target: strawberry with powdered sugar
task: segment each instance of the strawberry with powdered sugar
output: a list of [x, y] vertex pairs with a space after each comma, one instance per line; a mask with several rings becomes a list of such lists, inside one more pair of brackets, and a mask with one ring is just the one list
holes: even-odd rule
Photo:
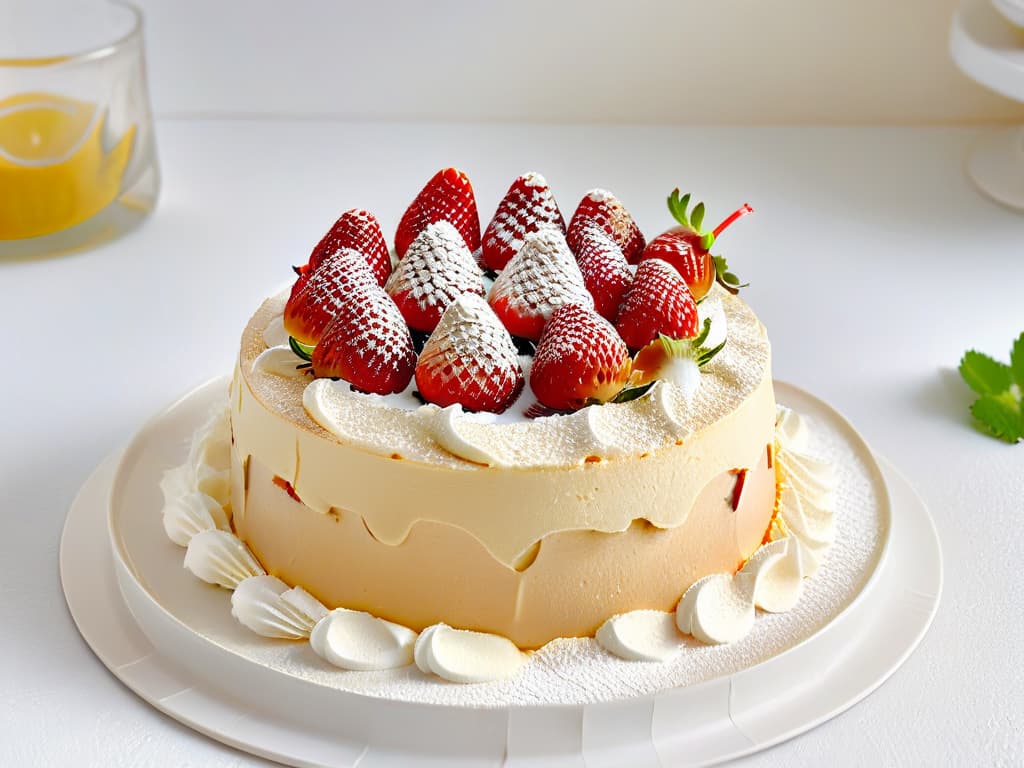
[[674, 339], [690, 338], [698, 335], [698, 316], [696, 304], [685, 283], [676, 270], [665, 262], [657, 259], [650, 259], [640, 263], [633, 282], [623, 301], [615, 326], [623, 340], [632, 349], [640, 349], [661, 335]]
[[598, 225], [592, 222], [583, 228], [578, 238], [577, 261], [586, 287], [593, 297], [596, 312], [608, 320], [614, 322], [626, 292], [633, 281], [633, 274], [620, 248], [608, 234]]
[[300, 272], [315, 271], [326, 258], [344, 248], [353, 249], [362, 255], [371, 269], [379, 285], [383, 285], [391, 272], [391, 262], [385, 238], [378, 220], [370, 212], [359, 209], [350, 209], [342, 214], [313, 249], [307, 266], [296, 271]]
[[498, 207], [482, 238], [482, 259], [487, 268], [496, 271], [502, 270], [521, 248], [527, 235], [543, 229], [553, 229], [565, 234], [565, 222], [546, 180], [540, 173], [527, 172], [514, 180]]
[[461, 235], [450, 222], [444, 220], [428, 225], [412, 243], [386, 284], [385, 289], [392, 297], [411, 329], [427, 333], [435, 329], [444, 311], [458, 296], [468, 292], [483, 297], [485, 293], [483, 275]]
[[475, 294], [468, 293], [461, 296], [448, 306], [436, 328], [424, 346], [415, 369], [416, 384], [420, 393], [427, 401], [443, 407], [458, 404], [467, 410], [500, 413], [506, 410], [518, 397], [524, 385], [524, 379], [517, 352], [508, 333], [485, 301]]
[[476, 202], [472, 186], [466, 174], [454, 168], [446, 168], [437, 172], [427, 183], [402, 216], [395, 235], [395, 249], [399, 258], [403, 257], [413, 241], [429, 224], [443, 220], [449, 221], [460, 232], [471, 252], [475, 252], [480, 246], [480, 225]]
[[362, 254], [350, 248], [343, 248], [325, 258], [314, 271], [298, 276], [284, 311], [284, 326], [289, 335], [305, 345], [315, 345], [328, 324], [347, 300], [350, 294], [361, 288], [369, 286], [379, 288], [376, 278]]
[[578, 254], [581, 243], [581, 237], [588, 223], [597, 223], [618, 245], [629, 263], [636, 263], [642, 254], [645, 244], [645, 239], [634, 219], [622, 203], [611, 192], [601, 189], [594, 189], [587, 193], [580, 202], [570, 222], [567, 233], [567, 241], [573, 252]]
[[343, 378], [360, 391], [382, 395], [401, 392], [408, 386], [416, 367], [416, 356], [408, 328], [394, 301], [379, 286], [371, 285], [346, 293], [336, 315], [326, 328], [312, 353], [312, 364], [315, 377]]
[[631, 366], [629, 351], [611, 324], [592, 310], [573, 304], [558, 307], [548, 322], [539, 341], [530, 374], [530, 384], [534, 394], [543, 405], [558, 410], [575, 410], [585, 406], [610, 400], [622, 390], [629, 377]]
[[593, 299], [584, 284], [580, 270], [562, 234], [558, 231], [547, 229], [528, 235], [519, 252], [499, 275], [491, 289], [488, 301], [501, 321], [512, 335], [536, 341], [540, 336], [546, 321], [559, 306], [572, 303], [580, 304], [588, 308], [593, 307]]

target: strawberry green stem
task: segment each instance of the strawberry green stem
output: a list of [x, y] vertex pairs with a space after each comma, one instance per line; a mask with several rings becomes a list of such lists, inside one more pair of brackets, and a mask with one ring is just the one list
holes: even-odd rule
[[733, 223], [740, 218], [748, 214], [753, 212], [752, 207], [746, 203], [735, 211], [718, 225], [712, 232], [713, 237], [716, 238]]

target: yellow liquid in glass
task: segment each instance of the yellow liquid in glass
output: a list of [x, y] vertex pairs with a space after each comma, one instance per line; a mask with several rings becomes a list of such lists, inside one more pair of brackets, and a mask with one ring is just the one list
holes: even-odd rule
[[105, 152], [103, 145], [105, 115], [100, 113], [95, 105], [46, 93], [24, 93], [0, 100], [0, 241], [41, 236], [62, 230], [87, 220], [104, 209], [117, 198], [134, 143], [135, 126], [131, 126], [114, 147]]

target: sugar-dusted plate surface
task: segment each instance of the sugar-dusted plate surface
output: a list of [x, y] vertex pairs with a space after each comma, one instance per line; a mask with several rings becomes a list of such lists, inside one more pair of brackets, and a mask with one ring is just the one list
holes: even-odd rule
[[[721, 648], [691, 647], [672, 665], [626, 663], [609, 657], [589, 641], [562, 641], [538, 653], [517, 680], [506, 683], [456, 687], [425, 677], [413, 668], [387, 673], [352, 673], [327, 667], [305, 644], [264, 640], [248, 633], [230, 617], [228, 593], [196, 581], [181, 565], [182, 550], [165, 539], [160, 522], [159, 472], [181, 460], [191, 431], [226, 389], [223, 380], [198, 389], [149, 423], [125, 452], [116, 483], [107, 464], [92, 477], [69, 513], [61, 555], [66, 595], [79, 629], [106, 665], [146, 700], [198, 730], [233, 745], [294, 764], [350, 765], [364, 752], [405, 765], [412, 754], [500, 763], [501, 755], [594, 756], [612, 752], [633, 764], [656, 764], [656, 759], [697, 764], [750, 752], [792, 736], [845, 709], [879, 685], [913, 649], [931, 621], [942, 583], [938, 543], [927, 511], [902, 479], [890, 471], [888, 487], [866, 446], [847, 423], [824, 403], [786, 384], [776, 384], [780, 401], [812, 417], [821, 454], [847, 460], [856, 470], [843, 475], [840, 491], [846, 500], [838, 515], [840, 543], [825, 568], [812, 580], [798, 610], [782, 616], [760, 615], [754, 633], [740, 644]], [[113, 551], [103, 528], [109, 490]], [[890, 489], [900, 515], [890, 516]], [[842, 654], [844, 665], [828, 662]], [[96, 570], [97, 559], [111, 565]]]

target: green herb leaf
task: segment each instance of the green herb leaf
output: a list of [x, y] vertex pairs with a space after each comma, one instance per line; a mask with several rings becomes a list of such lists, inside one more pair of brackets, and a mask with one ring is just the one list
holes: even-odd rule
[[1011, 364], [1007, 365], [975, 350], [970, 350], [964, 354], [959, 367], [960, 373], [970, 388], [981, 396], [970, 407], [979, 429], [1009, 443], [1015, 443], [1024, 439], [1024, 407], [1021, 383], [1024, 379], [1024, 332], [1013, 343], [1010, 356]]
[[990, 395], [984, 395], [971, 406], [971, 412], [982, 430], [1009, 443], [1015, 443], [1024, 439], [1024, 419], [1021, 412], [1019, 399], [1015, 402], [1004, 397], [998, 397]]
[[1010, 367], [984, 354], [971, 349], [965, 353], [960, 363], [959, 370], [963, 378], [970, 388], [980, 395], [998, 395], [1008, 390], [1013, 382], [1013, 372]]
[[306, 345], [300, 342], [293, 337], [289, 336], [289, 346], [296, 355], [302, 359], [307, 361], [311, 361], [313, 352], [315, 346]]
[[1024, 332], [1015, 341], [1011, 350], [1010, 363], [1014, 380], [1020, 388], [1024, 389]]

